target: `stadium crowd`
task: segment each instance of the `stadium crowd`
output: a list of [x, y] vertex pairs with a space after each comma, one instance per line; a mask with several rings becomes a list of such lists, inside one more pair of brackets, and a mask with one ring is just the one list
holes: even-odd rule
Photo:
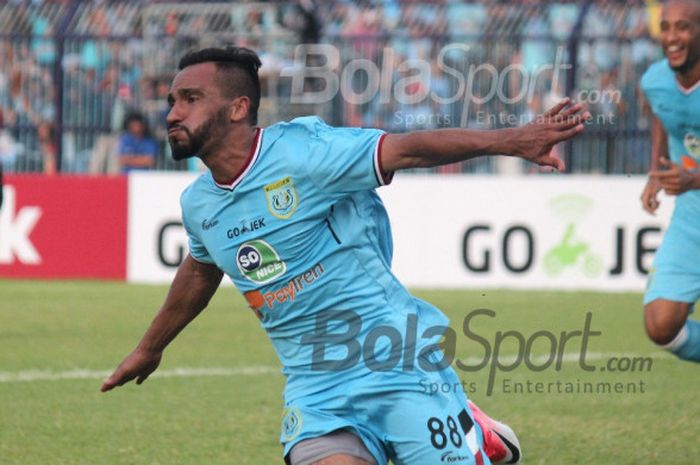
[[[544, 66], [558, 63], [575, 65], [574, 97], [597, 91], [600, 98], [587, 101], [594, 116], [594, 129], [570, 150], [592, 154], [581, 165], [571, 164], [573, 170], [624, 173], [646, 171], [647, 112], [637, 96], [638, 79], [649, 63], [660, 56], [648, 27], [656, 11], [642, 0], [577, 2], [573, 1], [540, 2], [532, 0], [489, 1], [415, 0], [313, 0], [227, 3], [219, 2], [179, 3], [131, 1], [11, 0], [0, 7], [0, 161], [6, 170], [56, 172], [59, 152], [61, 172], [118, 171], [118, 138], [126, 116], [136, 110], [144, 116], [158, 145], [155, 169], [187, 169], [170, 160], [164, 132], [165, 98], [177, 55], [189, 48], [224, 41], [261, 51], [264, 100], [260, 117], [264, 125], [302, 113], [318, 113], [334, 125], [371, 126], [396, 131], [449, 126], [495, 127], [514, 123], [502, 115], [514, 115], [520, 124], [566, 93], [568, 72], [558, 70], [542, 72]], [[505, 102], [503, 98], [439, 103], [430, 98], [403, 103], [394, 98], [352, 105], [338, 95], [329, 106], [290, 105], [291, 80], [279, 78], [282, 70], [294, 67], [295, 44], [332, 43], [340, 52], [342, 64], [357, 58], [372, 60], [381, 70], [389, 49], [396, 64], [415, 59], [429, 64], [430, 80], [413, 82], [405, 88], [408, 94], [421, 95], [432, 92], [443, 98], [456, 95], [459, 84], [436, 60], [446, 45], [459, 43], [468, 52], [445, 54], [445, 63], [468, 74], [469, 65], [488, 63], [500, 72], [506, 96], [516, 95], [525, 83], [533, 91], [528, 97]], [[487, 95], [492, 84], [483, 71], [474, 75], [473, 96]], [[411, 78], [411, 72], [395, 65], [388, 71], [391, 84]], [[489, 162], [476, 161], [457, 169], [488, 172], [498, 169]], [[350, 83], [354, 89], [367, 88], [367, 75], [355, 72]], [[503, 73], [509, 67], [519, 67], [520, 73]]]

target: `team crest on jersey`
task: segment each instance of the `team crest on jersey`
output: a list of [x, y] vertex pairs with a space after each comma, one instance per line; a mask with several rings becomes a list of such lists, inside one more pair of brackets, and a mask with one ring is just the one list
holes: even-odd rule
[[264, 187], [265, 194], [269, 211], [276, 217], [282, 219], [289, 219], [295, 211], [298, 205], [298, 194], [291, 178], [287, 177], [265, 186]]
[[689, 132], [685, 134], [684, 141], [684, 145], [688, 153], [696, 159], [700, 159], [700, 138], [694, 134]]
[[684, 135], [684, 146], [687, 151], [687, 155], [682, 156], [681, 158], [684, 168], [691, 170], [697, 170], [700, 166], [700, 139], [694, 134], [689, 132]]
[[281, 426], [283, 441], [288, 442], [292, 440], [300, 433], [303, 422], [301, 413], [297, 407], [286, 407], [283, 413], [283, 417]]
[[248, 279], [257, 284], [264, 284], [282, 275], [286, 272], [286, 263], [280, 259], [279, 255], [271, 245], [262, 240], [254, 240], [243, 244], [238, 249], [236, 256], [236, 263], [241, 273]]

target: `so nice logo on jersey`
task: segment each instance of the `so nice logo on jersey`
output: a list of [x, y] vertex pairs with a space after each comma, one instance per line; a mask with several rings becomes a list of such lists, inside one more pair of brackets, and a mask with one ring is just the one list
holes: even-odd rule
[[269, 211], [276, 217], [282, 219], [287, 219], [291, 217], [295, 211], [298, 205], [298, 194], [291, 178], [286, 177], [278, 181], [264, 186], [264, 190]]
[[254, 240], [243, 244], [238, 248], [236, 259], [237, 265], [240, 271], [246, 278], [255, 283], [260, 284], [266, 283], [282, 275], [286, 272], [286, 263], [282, 261], [273, 247], [263, 240]]

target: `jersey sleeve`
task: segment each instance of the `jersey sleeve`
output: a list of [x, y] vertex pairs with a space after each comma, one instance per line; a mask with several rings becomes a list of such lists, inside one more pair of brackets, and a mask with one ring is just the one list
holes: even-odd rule
[[649, 92], [651, 85], [653, 81], [653, 76], [654, 72], [652, 66], [645, 71], [640, 80], [640, 87], [647, 100], [649, 100]]
[[370, 190], [390, 183], [394, 173], [385, 173], [381, 164], [381, 145], [386, 134], [382, 131], [375, 129], [349, 128], [335, 128], [326, 124], [321, 120], [315, 117], [309, 148], [309, 160], [306, 166], [310, 177], [314, 184], [327, 192], [336, 193], [351, 193], [363, 190]]
[[664, 75], [665, 67], [667, 68], [664, 62], [655, 62], [645, 72], [640, 80], [640, 88], [651, 108], [654, 113], [658, 113], [658, 108], [659, 103], [662, 103], [667, 96], [663, 89]]
[[207, 264], [216, 264], [205, 247], [205, 246], [195, 232], [196, 230], [194, 226], [188, 220], [188, 215], [187, 213], [188, 209], [187, 196], [189, 189], [188, 189], [181, 195], [182, 222], [188, 237], [188, 242], [190, 254], [196, 261]]

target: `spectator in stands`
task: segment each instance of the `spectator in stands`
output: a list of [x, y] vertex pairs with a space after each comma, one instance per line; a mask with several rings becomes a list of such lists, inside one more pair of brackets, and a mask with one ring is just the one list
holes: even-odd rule
[[123, 127], [123, 131], [118, 140], [118, 155], [122, 173], [127, 173], [133, 170], [142, 170], [154, 168], [157, 154], [157, 143], [150, 135], [147, 122], [145, 118], [141, 113], [133, 112], [126, 116]]
[[4, 128], [4, 120], [2, 110], [0, 110], [0, 165], [7, 171], [13, 171], [20, 150], [20, 146], [16, 142], [14, 138], [9, 131]]
[[55, 132], [53, 124], [48, 121], [41, 121], [37, 128], [37, 136], [39, 151], [43, 160], [43, 172], [48, 175], [54, 175], [57, 171], [56, 159], [57, 151], [55, 143]]

